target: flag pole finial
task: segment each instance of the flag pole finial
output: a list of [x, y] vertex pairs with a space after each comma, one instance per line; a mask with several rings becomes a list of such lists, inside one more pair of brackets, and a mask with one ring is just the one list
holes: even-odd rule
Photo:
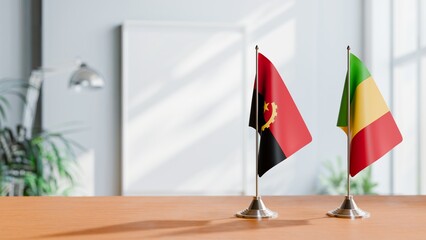
[[255, 50], [258, 50], [259, 48], [257, 44], [255, 47]]
[[349, 45], [347, 47], [348, 52], [349, 51], [351, 50], [351, 49]]

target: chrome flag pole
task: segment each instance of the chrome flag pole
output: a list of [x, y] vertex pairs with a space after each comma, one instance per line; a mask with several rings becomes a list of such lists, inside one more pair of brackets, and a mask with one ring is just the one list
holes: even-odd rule
[[256, 96], [255, 100], [256, 104], [256, 152], [255, 150], [256, 158], [256, 194], [253, 199], [249, 207], [246, 209], [237, 213], [236, 216], [242, 218], [255, 218], [259, 219], [264, 218], [274, 218], [278, 216], [278, 214], [268, 209], [263, 202], [259, 194], [259, 189], [258, 185], [259, 179], [258, 169], [259, 163], [259, 109], [258, 88], [259, 90], [258, 76], [258, 51], [259, 47], [256, 45], [255, 49], [256, 51], [256, 73], [255, 77], [256, 91]]
[[352, 195], [350, 193], [350, 175], [351, 153], [351, 140], [352, 136], [351, 125], [351, 86], [350, 63], [350, 45], [347, 48], [347, 193], [343, 202], [340, 207], [334, 210], [327, 212], [327, 215], [332, 217], [347, 218], [355, 219], [356, 218], [367, 218], [370, 216], [369, 213], [364, 211], [357, 207]]

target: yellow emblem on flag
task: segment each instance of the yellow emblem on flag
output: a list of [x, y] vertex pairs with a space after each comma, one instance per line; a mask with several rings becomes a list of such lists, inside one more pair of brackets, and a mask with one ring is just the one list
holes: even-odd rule
[[277, 109], [278, 107], [275, 102], [270, 103], [264, 102], [264, 112], [267, 111], [269, 111], [269, 104], [273, 105], [272, 106], [272, 113], [270, 117], [266, 122], [261, 128], [261, 131], [263, 131], [267, 128], [269, 128], [271, 124], [275, 122], [275, 118], [277, 117]]

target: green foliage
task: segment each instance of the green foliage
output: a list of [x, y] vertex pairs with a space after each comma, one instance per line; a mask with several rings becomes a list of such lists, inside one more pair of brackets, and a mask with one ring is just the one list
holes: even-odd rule
[[30, 130], [18, 125], [15, 132], [3, 125], [7, 117], [7, 110], [10, 110], [9, 96], [14, 96], [26, 103], [24, 91], [32, 87], [24, 82], [16, 80], [2, 80], [0, 83], [0, 195], [19, 195], [30, 196], [53, 195], [68, 195], [75, 185], [75, 171], [78, 166], [74, 149], [83, 148], [78, 144], [65, 136], [66, 133], [75, 132], [72, 128], [56, 132], [46, 131], [42, 131], [28, 138], [26, 132]]
[[[347, 188], [347, 174], [346, 163], [344, 167], [341, 157], [338, 157], [336, 162], [328, 161], [324, 163], [325, 174], [320, 176], [320, 184], [321, 182], [320, 192], [321, 194], [342, 195], [346, 194]], [[359, 173], [354, 177], [350, 179], [351, 194], [358, 195], [365, 195], [376, 194], [375, 189], [378, 184], [372, 180], [372, 167], [367, 167], [366, 169]]]
[[[53, 195], [63, 195], [71, 189], [75, 184], [75, 180], [73, 170], [77, 166], [74, 148], [80, 148], [80, 146], [64, 136], [62, 133], [44, 131], [28, 139], [22, 136], [23, 127], [18, 127], [15, 135], [10, 129], [5, 128], [0, 131], [0, 164], [1, 168], [0, 175], [2, 187], [2, 195], [19, 195], [30, 196]], [[20, 189], [16, 190], [16, 186], [12, 187], [16, 182], [22, 185]], [[67, 191], [62, 188], [65, 187]]]

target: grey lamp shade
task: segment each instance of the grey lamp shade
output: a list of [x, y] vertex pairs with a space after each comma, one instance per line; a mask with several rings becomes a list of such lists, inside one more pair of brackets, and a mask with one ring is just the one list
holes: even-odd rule
[[102, 76], [96, 71], [93, 69], [89, 67], [84, 63], [82, 63], [78, 68], [72, 75], [70, 79], [69, 86], [71, 88], [78, 90], [83, 88], [94, 89], [99, 89], [103, 87], [104, 85], [104, 80]]

